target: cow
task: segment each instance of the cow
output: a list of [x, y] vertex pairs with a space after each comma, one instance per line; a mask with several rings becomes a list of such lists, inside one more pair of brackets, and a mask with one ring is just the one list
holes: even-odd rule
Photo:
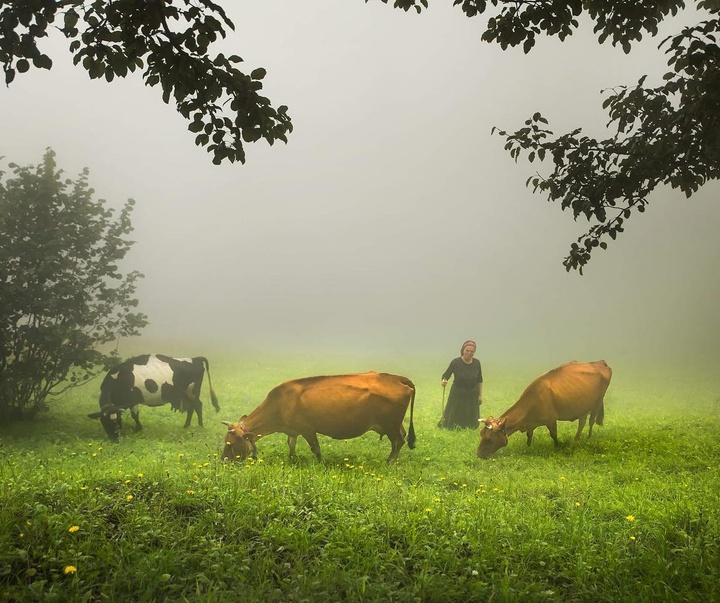
[[549, 371], [535, 379], [525, 390], [516, 403], [496, 419], [492, 417], [482, 420], [484, 427], [481, 431], [477, 455], [481, 458], [488, 458], [498, 449], [507, 445], [509, 436], [517, 431], [527, 432], [527, 445], [531, 446], [534, 429], [543, 425], [547, 427], [555, 445], [559, 444], [557, 436], [557, 421], [579, 421], [575, 439], [579, 440], [588, 416], [590, 417], [588, 438], [592, 436], [593, 424], [603, 425], [604, 413], [604, 396], [611, 380], [612, 370], [603, 359], [589, 363], [569, 362]]
[[323, 459], [317, 437], [318, 433], [337, 439], [346, 439], [358, 437], [371, 430], [388, 437], [391, 443], [391, 452], [386, 462], [392, 464], [397, 458], [406, 436], [403, 422], [409, 403], [410, 417], [407, 440], [410, 450], [416, 446], [413, 420], [415, 385], [406, 377], [383, 373], [368, 372], [360, 374], [308, 377], [285, 382], [272, 389], [263, 402], [248, 415], [243, 416], [237, 424], [222, 421], [228, 427], [223, 454], [225, 460], [245, 459], [249, 456], [257, 457], [256, 440], [276, 432], [287, 433], [290, 457], [295, 457], [296, 438], [302, 435], [319, 461]]
[[118, 442], [122, 424], [121, 413], [128, 408], [135, 423], [135, 431], [141, 430], [142, 426], [139, 419], [139, 404], [155, 407], [170, 403], [173, 410], [187, 413], [185, 428], [189, 427], [193, 414], [196, 413], [199, 426], [203, 426], [202, 415], [202, 403], [199, 397], [205, 370], [207, 371], [211, 400], [216, 411], [220, 410], [217, 398], [211, 384], [209, 362], [205, 357], [185, 358], [175, 358], [159, 354], [147, 354], [128, 359], [111, 369], [103, 379], [99, 401], [100, 411], [87, 415], [93, 419], [99, 419], [106, 433], [111, 441]]

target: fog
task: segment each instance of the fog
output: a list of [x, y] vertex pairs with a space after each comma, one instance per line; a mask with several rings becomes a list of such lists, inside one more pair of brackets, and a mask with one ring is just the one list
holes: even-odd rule
[[601, 89], [634, 82], [645, 73], [654, 84], [668, 68], [658, 42], [698, 16], [683, 13], [628, 55], [608, 44], [598, 45], [587, 27], [565, 42], [543, 38], [529, 55], [480, 42], [485, 20], [465, 18], [459, 9], [437, 1], [422, 15], [402, 13], [378, 2], [256, 1], [222, 3], [237, 27], [215, 50], [241, 55], [246, 69], [266, 67], [265, 92], [276, 106], [287, 103], [295, 128], [287, 145], [248, 144], [246, 165], [212, 165], [210, 155], [195, 145], [183, 119], [137, 76], [111, 83], [90, 80], [83, 70], [74, 67], [61, 37], [47, 41], [55, 63], [51, 72], [27, 72], [0, 93], [1, 156], [22, 165], [39, 163], [47, 146], [56, 150], [58, 164], [73, 178], [86, 166], [96, 195], [118, 208], [130, 197], [138, 201], [133, 216], [135, 244], [123, 267], [145, 273], [136, 294], [151, 323], [142, 336], [148, 343], [162, 341], [177, 355], [200, 355], [214, 345], [241, 352], [262, 349], [299, 353], [437, 354], [444, 362], [458, 353], [461, 341], [476, 338], [482, 362], [533, 361], [549, 367], [569, 359], [717, 363], [720, 358], [718, 259], [720, 255], [720, 186], [713, 182], [690, 199], [671, 189], [657, 190], [646, 213], [629, 219], [625, 232], [605, 251], [597, 250], [583, 277], [561, 265], [570, 245], [588, 226], [525, 187], [527, 177], [549, 167], [513, 161], [503, 149], [503, 139], [490, 133], [493, 126], [514, 130], [539, 110], [558, 134], [579, 126], [589, 135], [606, 136]]

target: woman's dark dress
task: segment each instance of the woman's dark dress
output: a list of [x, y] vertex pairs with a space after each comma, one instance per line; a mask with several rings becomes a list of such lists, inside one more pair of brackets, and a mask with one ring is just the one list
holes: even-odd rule
[[447, 370], [443, 373], [442, 378], [448, 381], [452, 374], [454, 376], [443, 415], [437, 427], [452, 428], [466, 428], [477, 429], [479, 424], [479, 384], [483, 381], [481, 365], [478, 359], [474, 358], [470, 364], [466, 363], [459, 357], [452, 360]]

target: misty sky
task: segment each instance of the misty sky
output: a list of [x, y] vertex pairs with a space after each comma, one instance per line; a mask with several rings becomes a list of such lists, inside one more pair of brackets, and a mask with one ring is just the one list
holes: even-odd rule
[[479, 41], [486, 19], [466, 19], [459, 9], [436, 0], [422, 16], [395, 10], [377, 1], [257, 0], [222, 2], [237, 29], [216, 50], [241, 55], [247, 69], [266, 67], [265, 92], [275, 105], [288, 104], [295, 128], [288, 145], [248, 144], [246, 165], [214, 166], [172, 106], [162, 104], [160, 89], [145, 88], [138, 76], [111, 83], [90, 80], [83, 70], [74, 67], [62, 37], [47, 42], [55, 64], [51, 72], [30, 71], [0, 92], [0, 155], [22, 165], [39, 163], [47, 146], [56, 150], [58, 164], [73, 178], [86, 166], [97, 195], [118, 208], [129, 196], [138, 201], [133, 216], [135, 245], [124, 266], [145, 273], [137, 293], [151, 324], [144, 333], [147, 340], [188, 341], [187, 345], [157, 351], [196, 356], [220, 342], [240, 351], [269, 346], [330, 351], [343, 349], [373, 353], [430, 351], [449, 361], [465, 338], [477, 339], [481, 361], [534, 360], [549, 367], [567, 360], [654, 358], [720, 360], [719, 278], [720, 186], [715, 182], [690, 199], [670, 189], [657, 192], [647, 212], [628, 221], [625, 233], [605, 251], [597, 251], [584, 276], [566, 272], [561, 263], [571, 242], [587, 228], [523, 185], [539, 164], [515, 163], [503, 150], [503, 138], [489, 134], [493, 125], [516, 130], [533, 112], [541, 110], [557, 133], [581, 126], [588, 135], [605, 136], [601, 89], [634, 82], [646, 72], [656, 85], [667, 68], [659, 41], [696, 17], [687, 13], [665, 24], [662, 32], [627, 55], [608, 44], [597, 45], [588, 27], [564, 43], [542, 38], [530, 56]]

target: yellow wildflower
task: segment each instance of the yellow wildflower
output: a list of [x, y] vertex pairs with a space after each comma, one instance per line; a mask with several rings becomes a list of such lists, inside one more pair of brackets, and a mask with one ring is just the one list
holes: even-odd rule
[[126, 500], [130, 501], [131, 500], [133, 499], [133, 495], [129, 494], [126, 496]]
[[80, 526], [74, 525], [70, 527], [68, 531], [71, 533], [77, 532], [80, 528], [78, 527]]
[[633, 515], [629, 515], [625, 517], [626, 520], [630, 522], [634, 521], [635, 519]]
[[75, 566], [69, 565], [64, 568], [64, 573], [67, 574], [73, 574], [77, 572], [77, 568]]

